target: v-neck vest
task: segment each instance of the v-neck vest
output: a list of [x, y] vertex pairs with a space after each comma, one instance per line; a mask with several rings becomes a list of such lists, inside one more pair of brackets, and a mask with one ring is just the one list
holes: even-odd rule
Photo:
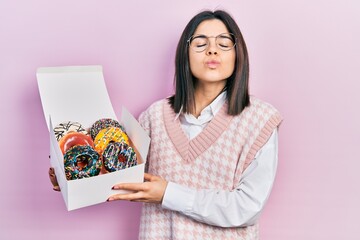
[[190, 162], [195, 160], [198, 156], [211, 146], [220, 136], [224, 132], [231, 120], [232, 116], [226, 114], [227, 108], [227, 103], [225, 103], [219, 111], [200, 134], [190, 141], [182, 129], [181, 124], [178, 117], [175, 121], [176, 114], [173, 110], [169, 104], [164, 104], [163, 108], [164, 116], [164, 120], [167, 132], [170, 138], [178, 152], [181, 156], [183, 160]]
[[[240, 115], [236, 116], [227, 115], [227, 102], [222, 107], [201, 133], [190, 141], [182, 130], [180, 121], [166, 99], [156, 102], [140, 115], [139, 120], [144, 129], [148, 131], [151, 141], [147, 163], [149, 173], [161, 176], [165, 179], [195, 189], [217, 189], [231, 191], [238, 185], [243, 171], [250, 163], [258, 151], [266, 142], [275, 128], [281, 123], [281, 117], [275, 108], [268, 104], [252, 97], [250, 106], [244, 109]], [[223, 228], [212, 226], [198, 222], [177, 212], [167, 210], [156, 204], [144, 204], [140, 230], [140, 239], [244, 239], [249, 240], [257, 239], [258, 233], [257, 225], [241, 228]]]

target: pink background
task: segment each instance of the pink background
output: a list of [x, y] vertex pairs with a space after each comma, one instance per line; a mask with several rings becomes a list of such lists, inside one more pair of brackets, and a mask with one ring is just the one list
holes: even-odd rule
[[65, 0], [61, 1], [35, 0], [28, 1], [12, 0], [0, 0], [0, 86], [1, 134], [0, 140], [2, 172], [0, 176], [0, 239], [127, 239], [136, 239], [141, 205], [136, 203], [120, 202], [106, 203], [73, 211], [67, 212], [61, 195], [53, 191], [47, 177], [49, 148], [48, 133], [43, 115], [35, 74], [37, 67], [98, 64], [103, 66], [109, 94], [118, 115], [123, 104], [136, 116], [155, 100], [172, 94], [174, 52], [180, 33], [193, 15], [205, 8], [222, 8], [228, 10], [238, 22], [248, 45], [251, 62], [251, 93], [277, 106], [285, 118], [280, 133], [280, 162], [274, 189], [261, 219], [261, 235], [264, 240], [358, 239], [360, 234], [358, 217], [360, 213], [359, 175], [360, 163], [359, 159], [360, 115], [359, 110], [360, 92], [360, 4], [358, 0], [292, 0], [245, 1], [241, 0], [214, 1], [196, 0], [169, 1]]

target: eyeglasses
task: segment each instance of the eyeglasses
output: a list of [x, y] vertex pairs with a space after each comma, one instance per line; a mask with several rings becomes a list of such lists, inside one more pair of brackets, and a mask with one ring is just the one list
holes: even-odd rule
[[210, 43], [209, 39], [211, 38], [215, 38], [215, 43], [217, 47], [223, 51], [228, 51], [232, 49], [236, 44], [236, 37], [231, 33], [222, 33], [215, 37], [210, 37], [203, 35], [194, 35], [190, 37], [187, 41], [188, 44], [190, 48], [199, 53], [202, 52], [207, 49]]

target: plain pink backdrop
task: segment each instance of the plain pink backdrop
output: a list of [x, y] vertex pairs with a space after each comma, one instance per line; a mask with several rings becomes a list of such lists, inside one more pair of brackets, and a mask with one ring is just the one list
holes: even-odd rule
[[358, 0], [289, 0], [248, 1], [242, 0], [207, 1], [203, 0], [161, 1], [70, 0], [56, 1], [34, 0], [30, 1], [10, 0], [0, 0], [0, 91], [1, 131], [0, 140], [2, 172], [0, 176], [0, 239], [50, 239], [54, 240], [75, 239], [137, 239], [141, 203], [113, 202], [67, 212], [61, 195], [52, 191], [47, 177], [49, 148], [48, 133], [41, 106], [35, 74], [37, 67], [98, 64], [102, 65], [109, 94], [118, 115], [123, 104], [136, 116], [151, 103], [172, 93], [174, 68], [173, 63], [176, 44], [183, 29], [192, 16], [204, 9], [224, 9], [229, 11], [237, 21], [247, 42], [251, 61], [251, 93], [277, 106], [284, 118], [280, 133], [280, 154], [278, 173], [272, 194], [261, 218], [261, 235], [264, 240], [359, 239], [360, 231], [358, 220], [360, 212], [359, 176], [360, 162], [359, 152], [360, 122], [359, 104], [360, 100], [360, 4]]

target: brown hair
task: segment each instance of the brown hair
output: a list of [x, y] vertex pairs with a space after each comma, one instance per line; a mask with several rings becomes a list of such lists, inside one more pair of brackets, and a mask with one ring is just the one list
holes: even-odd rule
[[175, 94], [169, 98], [169, 102], [176, 113], [177, 113], [181, 110], [189, 114], [195, 107], [194, 92], [194, 87], [195, 79], [190, 70], [189, 57], [189, 50], [187, 41], [194, 33], [200, 23], [206, 20], [217, 19], [222, 21], [225, 25], [230, 33], [234, 34], [236, 43], [235, 48], [236, 53], [235, 68], [233, 73], [227, 80], [225, 88], [227, 92], [228, 110], [229, 115], [239, 115], [245, 107], [249, 105], [249, 95], [248, 91], [249, 73], [249, 64], [247, 48], [241, 32], [238, 26], [232, 17], [227, 12], [220, 10], [216, 11], [203, 11], [193, 17], [185, 28], [181, 36], [177, 47], [175, 61], [175, 74], [174, 78], [175, 90]]

